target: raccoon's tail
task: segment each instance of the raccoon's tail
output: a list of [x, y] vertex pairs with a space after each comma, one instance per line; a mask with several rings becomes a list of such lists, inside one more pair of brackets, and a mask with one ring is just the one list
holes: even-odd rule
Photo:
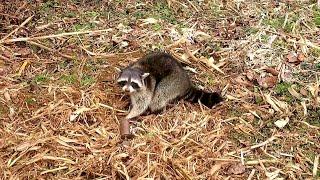
[[223, 101], [223, 99], [219, 93], [215, 92], [213, 92], [211, 93], [200, 90], [193, 87], [191, 88], [190, 88], [186, 94], [183, 99], [191, 102], [196, 103], [200, 100], [201, 103], [209, 108], [211, 108], [215, 105], [222, 101]]

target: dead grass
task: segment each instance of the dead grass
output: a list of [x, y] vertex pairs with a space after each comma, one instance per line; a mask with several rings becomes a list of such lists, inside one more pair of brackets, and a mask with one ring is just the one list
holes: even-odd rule
[[[0, 133], [0, 179], [193, 179], [319, 179], [320, 129], [319, 87], [320, 51], [319, 17], [320, 11], [315, 2], [299, 1], [258, 1], [245, 2], [239, 1], [212, 1], [208, 2], [188, 1], [113, 1], [98, 1], [86, 2], [61, 0], [44, 2], [6, 1], [0, 5]], [[212, 109], [180, 101], [161, 114], [140, 117], [134, 124], [135, 138], [126, 146], [121, 145], [118, 128], [119, 120], [125, 116], [128, 99], [120, 90], [114, 82], [120, 68], [142, 56], [148, 51], [165, 48], [187, 65], [193, 80], [207, 90], [221, 90], [227, 101]], [[269, 81], [268, 77], [275, 77], [276, 81]]]

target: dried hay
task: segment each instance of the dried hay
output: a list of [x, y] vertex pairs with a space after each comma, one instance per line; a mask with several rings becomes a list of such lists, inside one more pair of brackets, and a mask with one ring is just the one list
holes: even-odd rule
[[[315, 5], [308, 2], [290, 1], [277, 4], [273, 1], [250, 2], [238, 1], [227, 2], [223, 1], [168, 1], [158, 3], [147, 1], [137, 5], [134, 1], [121, 2], [106, 1], [95, 4], [89, 1], [84, 5], [62, 0], [51, 2], [6, 1], [0, 7], [1, 26], [0, 37], [0, 156], [0, 179], [167, 179], [274, 179], [279, 178], [302, 179], [319, 177], [319, 102], [319, 72], [316, 66], [319, 61], [319, 28], [312, 22]], [[121, 143], [118, 130], [119, 120], [125, 116], [129, 101], [114, 82], [119, 70], [143, 55], [145, 51], [158, 48], [169, 51], [187, 66], [193, 79], [199, 86], [212, 91], [220, 89], [226, 97], [226, 101], [212, 109], [181, 101], [168, 107], [162, 114], [143, 116], [133, 123], [135, 137], [126, 146]], [[271, 77], [288, 82], [293, 82], [299, 87], [291, 86], [284, 92], [279, 90], [279, 81], [260, 88], [249, 70], [261, 78]], [[304, 62], [307, 68], [285, 61], [291, 51], [301, 53], [299, 63]], [[289, 4], [295, 13], [301, 13], [297, 20], [288, 8]], [[183, 23], [182, 28], [173, 25], [175, 20]], [[290, 32], [277, 32], [286, 28], [290, 22]], [[280, 26], [273, 20], [283, 16]], [[146, 18], [140, 17], [141, 10]]]

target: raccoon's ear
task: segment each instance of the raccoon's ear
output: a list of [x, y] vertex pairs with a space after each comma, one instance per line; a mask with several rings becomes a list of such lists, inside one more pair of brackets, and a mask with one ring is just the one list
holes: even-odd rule
[[142, 79], [144, 79], [150, 75], [150, 73], [145, 73], [142, 75]]

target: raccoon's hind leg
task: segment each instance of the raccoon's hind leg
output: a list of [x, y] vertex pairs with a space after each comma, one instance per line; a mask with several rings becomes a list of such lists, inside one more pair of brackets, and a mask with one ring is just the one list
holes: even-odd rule
[[149, 106], [150, 111], [153, 113], [158, 113], [162, 111], [166, 106], [169, 103], [181, 96], [187, 89], [190, 86], [189, 81], [185, 81], [186, 77], [184, 77], [168, 76], [160, 81], [157, 86], [155, 90], [154, 95], [151, 102]]
[[151, 93], [149, 94], [137, 94], [132, 97], [131, 98], [131, 109], [129, 113], [126, 117], [126, 119], [131, 119], [136, 117], [144, 113], [147, 109], [150, 103], [152, 98], [152, 94]]

